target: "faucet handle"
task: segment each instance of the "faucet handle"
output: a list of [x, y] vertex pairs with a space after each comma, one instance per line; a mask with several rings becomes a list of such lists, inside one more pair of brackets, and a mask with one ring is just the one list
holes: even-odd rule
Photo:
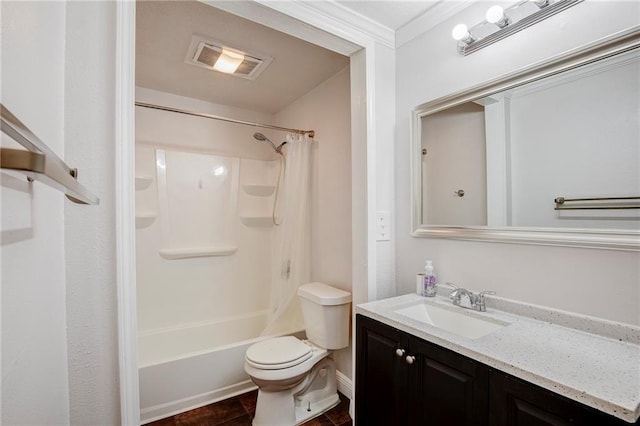
[[486, 308], [484, 296], [488, 294], [490, 295], [494, 295], [497, 293], [494, 291], [480, 291], [482, 292], [478, 293], [477, 302], [478, 306], [478, 310], [482, 312], [486, 311]]
[[455, 290], [459, 288], [458, 286], [450, 282], [446, 282], [443, 284], [439, 284], [441, 285], [445, 285], [450, 287], [454, 289]]
[[453, 299], [452, 300], [457, 296], [459, 288], [458, 286], [450, 282], [446, 282], [442, 284], [437, 284], [440, 285], [447, 286], [452, 288], [453, 289], [449, 294], [449, 298]]
[[471, 305], [475, 303], [475, 295], [467, 289], [460, 287], [456, 287], [449, 295], [449, 299], [451, 299], [455, 305], [467, 305]]

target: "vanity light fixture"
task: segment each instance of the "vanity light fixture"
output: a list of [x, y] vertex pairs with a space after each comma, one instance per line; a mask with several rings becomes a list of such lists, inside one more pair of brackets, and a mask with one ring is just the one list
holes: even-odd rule
[[467, 55], [485, 47], [539, 22], [585, 0], [522, 0], [515, 4], [505, 9], [498, 5], [490, 7], [486, 14], [486, 19], [469, 29], [463, 24], [456, 25], [452, 32], [452, 37], [458, 42], [457, 46], [459, 54]]
[[533, 3], [540, 8], [546, 7], [549, 3], [550, 0], [529, 0]]
[[510, 22], [509, 18], [505, 15], [504, 10], [501, 6], [495, 5], [488, 9], [486, 14], [486, 18], [487, 22], [494, 24], [501, 28], [506, 27]]

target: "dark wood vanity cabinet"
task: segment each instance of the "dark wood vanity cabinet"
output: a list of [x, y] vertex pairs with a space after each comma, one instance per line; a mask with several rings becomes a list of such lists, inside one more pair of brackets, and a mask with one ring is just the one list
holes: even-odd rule
[[356, 374], [357, 391], [356, 410], [357, 425], [384, 425], [407, 424], [407, 381], [408, 367], [403, 356], [398, 356], [396, 352], [407, 346], [409, 336], [405, 333], [365, 317], [357, 315], [357, 347], [363, 350], [357, 349]]
[[487, 424], [488, 368], [482, 364], [358, 314], [357, 320], [356, 403], [356, 424], [369, 426], [412, 425], [482, 426]]
[[409, 425], [432, 426], [557, 426], [572, 425], [595, 426], [631, 425], [621, 420], [519, 379], [449, 350], [423, 340], [364, 316], [356, 315], [357, 336], [356, 349], [356, 401], [355, 410], [357, 426], [398, 426]]
[[[604, 426], [614, 426], [633, 425], [619, 419], [535, 385], [493, 369], [490, 373], [490, 426], [563, 426], [567, 425]], [[634, 424], [639, 426], [640, 420]]]
[[408, 364], [408, 425], [440, 425], [479, 426], [487, 424], [487, 406], [488, 368], [484, 365], [446, 349], [414, 337], [410, 337], [407, 352], [415, 358], [413, 364]]

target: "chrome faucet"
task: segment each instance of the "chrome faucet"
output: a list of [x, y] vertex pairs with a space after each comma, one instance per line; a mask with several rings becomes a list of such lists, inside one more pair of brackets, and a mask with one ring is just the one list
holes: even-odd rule
[[459, 287], [449, 282], [445, 284], [455, 289], [448, 295], [454, 305], [482, 312], [486, 312], [486, 308], [484, 296], [487, 294], [497, 294], [493, 291], [482, 291], [476, 294], [464, 288]]

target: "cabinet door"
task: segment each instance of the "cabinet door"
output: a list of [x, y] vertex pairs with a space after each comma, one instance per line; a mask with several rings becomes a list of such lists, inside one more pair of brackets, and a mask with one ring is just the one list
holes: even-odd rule
[[479, 426], [486, 425], [488, 421], [487, 405], [488, 383], [488, 367], [482, 364], [431, 343], [415, 338], [410, 338], [410, 354], [415, 357], [415, 361], [409, 367], [409, 389], [410, 395], [408, 412], [409, 416], [408, 424], [424, 426], [432, 425], [437, 426]]
[[407, 349], [407, 337], [403, 332], [357, 314], [356, 319], [357, 332], [356, 353], [356, 424], [364, 426], [383, 426], [402, 425], [406, 424], [404, 417], [406, 413], [406, 377], [407, 371], [405, 357], [396, 355], [396, 349]]
[[578, 425], [589, 426], [621, 426], [630, 424], [616, 418], [532, 384], [523, 381], [498, 371], [490, 371], [490, 426], [574, 426]]

